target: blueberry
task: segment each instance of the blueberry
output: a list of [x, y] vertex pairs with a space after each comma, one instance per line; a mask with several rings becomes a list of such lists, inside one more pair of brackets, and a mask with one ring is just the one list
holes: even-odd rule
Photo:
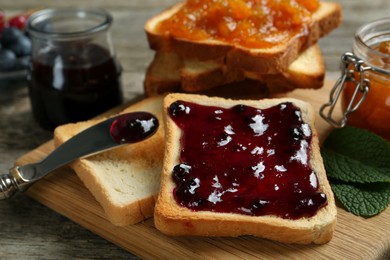
[[3, 47], [8, 47], [17, 42], [21, 37], [25, 37], [25, 36], [22, 31], [14, 27], [6, 27], [8, 28], [4, 28], [0, 40]]
[[17, 59], [14, 65], [13, 69], [18, 70], [20, 70], [27, 69], [30, 63], [31, 58], [29, 57], [31, 56], [23, 56], [25, 57], [21, 57]]
[[188, 113], [189, 111], [189, 107], [186, 107], [184, 103], [180, 101], [176, 101], [170, 105], [169, 110], [170, 115], [174, 117], [183, 115]]
[[233, 105], [232, 110], [237, 113], [241, 113], [245, 112], [246, 106], [241, 104], [239, 104], [234, 106]]
[[[188, 190], [185, 185], [179, 185], [179, 187], [178, 185], [174, 191], [175, 195], [179, 198], [184, 199], [186, 198], [188, 194]], [[181, 204], [183, 205], [182, 202]]]
[[10, 50], [6, 49], [1, 49], [0, 52], [0, 71], [8, 71], [13, 69], [15, 65], [17, 59], [15, 53]]
[[192, 167], [184, 163], [182, 163], [177, 165], [176, 165], [173, 170], [173, 179], [178, 183], [185, 181], [185, 177], [190, 173], [191, 168]]
[[304, 139], [304, 135], [303, 131], [301, 127], [291, 127], [290, 130], [291, 136], [292, 136], [294, 140], [302, 140]]
[[300, 199], [295, 209], [296, 212], [300, 212], [304, 211], [309, 212], [313, 211], [319, 208], [324, 205], [327, 201], [327, 197], [326, 194], [322, 193], [317, 193], [313, 196], [309, 197], [304, 197]]
[[224, 132], [219, 135], [219, 139], [217, 140], [217, 144], [219, 147], [227, 145], [232, 139], [231, 136]]
[[32, 46], [31, 42], [29, 38], [25, 36], [22, 36], [15, 42], [8, 47], [10, 49], [15, 53], [17, 57], [20, 57], [25, 56], [31, 54], [31, 50]]
[[245, 124], [249, 125], [255, 123], [254, 118], [254, 116], [252, 115], [244, 115], [243, 119]]
[[199, 182], [198, 182], [194, 179], [193, 178], [186, 180], [187, 181], [181, 183], [177, 183], [177, 186], [175, 190], [176, 196], [177, 196], [184, 200], [187, 200], [189, 197], [194, 195], [194, 190]]

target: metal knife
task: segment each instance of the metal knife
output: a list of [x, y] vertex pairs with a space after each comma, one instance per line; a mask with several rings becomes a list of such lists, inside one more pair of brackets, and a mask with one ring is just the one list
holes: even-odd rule
[[139, 142], [153, 135], [158, 129], [159, 123], [156, 117], [147, 112], [135, 112], [124, 114], [114, 117], [108, 119], [88, 128], [71, 138], [56, 149], [45, 158], [39, 162], [11, 168], [8, 174], [0, 175], [0, 199], [6, 199], [11, 197], [18, 191], [24, 191], [32, 184], [54, 170], [71, 162], [77, 159], [86, 157], [111, 149], [116, 148], [122, 145], [132, 143]]

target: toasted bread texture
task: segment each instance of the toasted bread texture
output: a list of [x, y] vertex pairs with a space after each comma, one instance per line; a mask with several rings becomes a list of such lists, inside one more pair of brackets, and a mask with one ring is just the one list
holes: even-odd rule
[[[166, 136], [166, 146], [161, 186], [155, 209], [154, 221], [156, 228], [166, 234], [176, 236], [229, 236], [252, 235], [286, 243], [308, 244], [313, 243], [322, 244], [328, 242], [332, 237], [336, 222], [336, 207], [332, 191], [328, 182], [320, 153], [317, 134], [314, 125], [314, 111], [308, 103], [298, 100], [289, 98], [277, 99], [265, 99], [258, 101], [234, 100], [190, 94], [168, 94], [164, 100], [164, 116]], [[178, 164], [182, 147], [180, 140], [182, 132], [167, 113], [169, 106], [177, 100], [191, 102], [206, 106], [211, 106], [223, 108], [230, 108], [238, 104], [242, 104], [256, 108], [263, 109], [277, 105], [283, 102], [292, 102], [295, 106], [300, 108], [303, 121], [310, 125], [312, 136], [310, 155], [310, 165], [316, 174], [319, 184], [318, 191], [327, 194], [327, 205], [321, 208], [311, 217], [303, 217], [296, 219], [281, 218], [273, 215], [253, 216], [236, 213], [228, 213], [212, 212], [207, 210], [201, 211], [192, 210], [180, 205], [175, 199], [173, 191], [176, 185], [172, 177], [172, 169]]]
[[277, 73], [286, 71], [291, 63], [296, 59], [302, 51], [315, 44], [322, 37], [338, 27], [342, 19], [341, 5], [337, 3], [327, 2], [321, 2], [319, 8], [312, 16], [312, 21], [309, 25], [306, 36], [302, 37], [293, 37], [289, 40], [267, 48], [249, 48], [241, 46], [238, 44], [220, 40], [208, 39], [195, 41], [182, 38], [177, 38], [166, 32], [160, 32], [158, 29], [160, 23], [173, 15], [181, 9], [185, 3], [181, 2], [149, 19], [145, 25], [145, 29], [150, 47], [156, 51], [175, 52], [180, 56], [186, 58], [194, 58], [198, 60], [210, 60], [223, 58], [225, 65], [236, 69], [250, 72], [263, 73]]
[[180, 69], [182, 66], [182, 62], [176, 54], [172, 52], [157, 52], [154, 57], [153, 61], [148, 67], [145, 75], [144, 82], [144, 87], [145, 95], [149, 97], [153, 96], [157, 96], [165, 93], [176, 92], [180, 92]]
[[[221, 60], [200, 61], [193, 59], [183, 59], [177, 54], [170, 52], [157, 52], [145, 75], [144, 88], [147, 96], [157, 95], [168, 92], [176, 92], [199, 93], [206, 90], [219, 87], [236, 82], [240, 82], [249, 79], [257, 81], [263, 86], [267, 86], [270, 92], [276, 92], [301, 88], [322, 88], [325, 75], [325, 67], [320, 47], [316, 44], [304, 51], [299, 56], [288, 68], [286, 72], [274, 74], [263, 74], [239, 70], [225, 66]], [[220, 92], [224, 93], [223, 86]], [[233, 85], [228, 86], [233, 88]]]
[[[127, 145], [86, 158], [77, 160], [70, 164], [71, 167], [103, 208], [109, 221], [115, 225], [122, 226], [136, 223], [152, 216], [153, 214], [155, 199], [159, 189], [164, 147], [164, 128], [160, 126], [156, 133], [150, 138], [138, 143]], [[55, 129], [54, 136], [55, 146], [59, 146], [73, 136], [85, 129], [103, 120], [104, 118], [97, 120], [92, 120], [60, 126]], [[161, 125], [162, 119], [162, 97], [155, 97], [146, 99], [127, 108], [122, 113], [126, 113], [134, 111], [144, 111], [152, 113], [157, 117]]]

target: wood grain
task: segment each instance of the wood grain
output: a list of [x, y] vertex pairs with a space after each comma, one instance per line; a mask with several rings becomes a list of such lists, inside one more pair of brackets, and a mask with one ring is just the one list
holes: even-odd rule
[[[80, 226], [30, 198], [22, 194], [18, 194], [12, 200], [0, 202], [0, 259], [131, 259], [132, 255]], [[112, 39], [124, 70], [123, 76], [124, 92], [126, 100], [143, 95], [142, 84], [146, 68], [153, 56], [153, 52], [148, 48], [143, 28], [144, 22], [150, 17], [179, 0], [114, 0], [110, 1], [94, 0], [71, 0], [63, 1], [41, 0], [0, 0], [0, 7], [6, 14], [10, 16], [30, 8], [90, 6], [104, 8], [111, 12], [114, 17], [114, 23], [112, 27]], [[32, 117], [27, 88], [24, 82], [19, 86], [5, 86], [0, 83], [0, 173], [7, 173], [9, 168], [12, 167], [17, 158], [46, 141], [51, 139], [51, 133], [40, 129]], [[390, 8], [390, 0], [333, 0], [343, 5], [344, 21], [341, 27], [322, 39], [320, 43], [326, 66], [328, 79], [333, 79], [339, 75], [339, 67], [340, 55], [351, 48], [354, 33], [359, 26], [366, 22], [388, 16]], [[287, 258], [290, 250], [279, 254]], [[357, 259], [362, 259], [369, 253], [365, 253]], [[390, 228], [388, 224], [383, 228]], [[334, 256], [339, 252], [335, 251]]]
[[[249, 236], [244, 236], [236, 238], [169, 237], [162, 234], [153, 226], [153, 218], [135, 225], [124, 227], [117, 227], [108, 222], [100, 206], [71, 169], [63, 167], [32, 186], [27, 192], [29, 196], [50, 208], [67, 217], [102, 237], [139, 256], [146, 259], [167, 259], [178, 258], [195, 259], [202, 258], [225, 259], [239, 258], [244, 259], [252, 258], [283, 259], [385, 259], [390, 257], [390, 208], [379, 215], [368, 219], [357, 217], [338, 207], [338, 222], [333, 240], [325, 245], [289, 245]], [[288, 96], [304, 99], [312, 104], [316, 110], [327, 100], [331, 83], [327, 82], [326, 86], [319, 90], [298, 90], [291, 92]], [[24, 164], [42, 159], [53, 149], [53, 142], [50, 141], [21, 157], [16, 163]], [[320, 140], [323, 140], [331, 129], [329, 125], [317, 115], [317, 124]]]

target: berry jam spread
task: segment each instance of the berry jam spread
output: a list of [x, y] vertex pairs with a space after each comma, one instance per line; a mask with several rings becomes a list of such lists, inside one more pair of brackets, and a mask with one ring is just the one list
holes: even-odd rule
[[289, 0], [285, 1], [275, 0], [268, 0], [264, 1], [254, 0], [188, 0], [183, 7], [168, 19], [164, 20], [159, 24], [158, 31], [164, 33], [169, 34], [175, 37], [193, 40], [201, 40], [210, 39], [223, 40], [243, 46], [255, 48], [266, 47], [272, 47], [276, 44], [287, 41], [293, 37], [302, 37], [308, 34], [308, 27], [312, 20], [311, 16], [318, 9], [320, 4], [318, 0]]
[[310, 126], [303, 122], [300, 109], [288, 102], [265, 109], [258, 109], [243, 105], [237, 105], [229, 109], [200, 105], [188, 102], [176, 101], [169, 108], [170, 117], [182, 131], [180, 163], [172, 169], [172, 174], [176, 187], [173, 191], [176, 201], [181, 205], [195, 211], [207, 211], [244, 214], [253, 216], [274, 215], [288, 219], [295, 219], [312, 216], [322, 207], [327, 204], [327, 199], [325, 194], [318, 192], [318, 179], [310, 164], [310, 148], [312, 136]]
[[32, 60], [28, 75], [29, 79], [29, 92], [31, 99], [32, 110], [35, 118], [44, 129], [53, 130], [56, 126], [72, 122], [84, 121], [104, 112], [122, 103], [123, 97], [121, 79], [121, 68], [117, 60], [112, 57], [109, 51], [102, 47], [95, 44], [87, 44], [82, 48], [76, 46], [60, 47], [50, 45], [39, 52], [39, 55]]
[[154, 134], [157, 130], [159, 125], [158, 119], [151, 114], [146, 112], [134, 112], [121, 115], [111, 124], [110, 130], [110, 134], [114, 141], [119, 144], [132, 143], [138, 142], [143, 140]]

